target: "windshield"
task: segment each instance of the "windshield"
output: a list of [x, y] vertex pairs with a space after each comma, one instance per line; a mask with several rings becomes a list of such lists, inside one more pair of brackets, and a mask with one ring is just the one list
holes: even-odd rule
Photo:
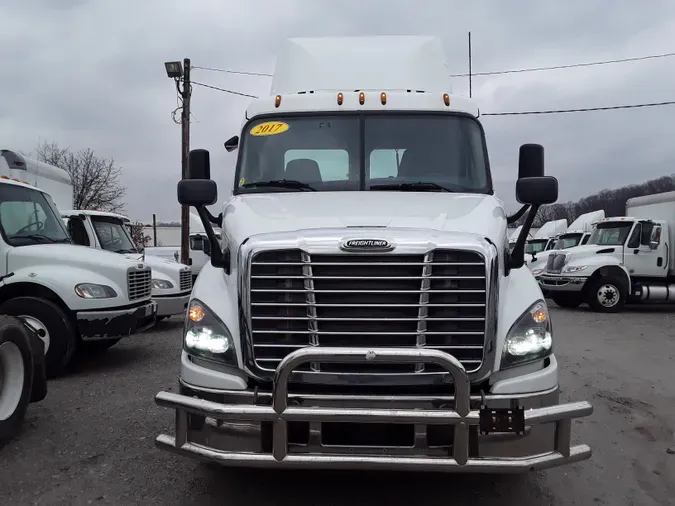
[[118, 218], [110, 217], [90, 216], [94, 230], [103, 249], [118, 253], [136, 253], [138, 252], [131, 238], [123, 221]]
[[633, 225], [633, 222], [611, 222], [598, 225], [591, 235], [588, 244], [607, 245], [623, 245], [625, 242]]
[[476, 120], [468, 116], [444, 114], [343, 114], [337, 115], [310, 115], [259, 119], [248, 124], [242, 136], [240, 156], [235, 177], [235, 194], [255, 192], [388, 190], [393, 191], [452, 191], [472, 193], [492, 193], [492, 188], [482, 128]]
[[63, 222], [50, 196], [35, 189], [7, 184], [0, 184], [0, 225], [3, 237], [7, 243], [13, 246], [20, 246], [51, 243], [72, 243]]
[[567, 249], [579, 245], [581, 239], [583, 234], [581, 233], [571, 233], [569, 234], [561, 235], [555, 243], [554, 249], [559, 250], [563, 249]]
[[534, 254], [542, 252], [545, 248], [548, 242], [548, 239], [534, 239], [527, 242], [525, 252], [529, 254]]

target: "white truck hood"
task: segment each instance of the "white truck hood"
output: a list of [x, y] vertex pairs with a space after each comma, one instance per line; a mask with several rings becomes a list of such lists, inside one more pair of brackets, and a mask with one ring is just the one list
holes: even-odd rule
[[[150, 255], [145, 255], [145, 263], [151, 267], [152, 271], [152, 277], [155, 278], [168, 279], [173, 282], [174, 282], [175, 286], [179, 286], [180, 280], [180, 271], [188, 267], [173, 260], [169, 260], [158, 256]], [[135, 261], [143, 261], [143, 254], [125, 254], [126, 257]]]
[[23, 267], [46, 265], [58, 265], [66, 268], [70, 266], [82, 268], [89, 268], [102, 274], [114, 273], [121, 274], [126, 280], [126, 269], [131, 266], [143, 264], [143, 262], [130, 259], [116, 253], [83, 246], [68, 244], [42, 244], [11, 248], [8, 257], [8, 273]]
[[505, 225], [505, 216], [501, 202], [492, 195], [454, 194], [435, 192], [355, 192], [306, 192], [251, 194], [234, 196], [225, 204], [223, 228], [231, 244], [240, 244], [247, 238], [261, 233], [294, 231], [323, 228], [374, 227], [425, 229], [439, 232], [452, 231], [471, 233], [487, 237], [496, 244], [504, 243]]

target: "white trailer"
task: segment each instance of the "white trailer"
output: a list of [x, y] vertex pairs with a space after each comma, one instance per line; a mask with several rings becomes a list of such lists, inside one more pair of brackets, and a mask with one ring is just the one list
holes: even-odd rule
[[626, 205], [626, 216], [607, 218], [599, 221], [587, 244], [567, 251], [549, 255], [545, 271], [538, 278], [542, 288], [548, 290], [555, 302], [564, 307], [577, 307], [586, 301], [597, 312], [620, 312], [626, 303], [657, 302], [675, 302], [675, 254], [671, 240], [675, 235], [675, 191], [629, 199]]
[[[211, 245], [211, 256], [194, 285], [184, 330], [178, 392], [158, 392], [156, 404], [175, 410], [175, 435], [161, 433], [155, 442], [162, 449], [231, 466], [490, 472], [526, 472], [589, 459], [592, 450], [585, 444], [571, 445], [571, 419], [592, 414], [589, 402], [559, 403], [558, 365], [548, 309], [539, 286], [524, 263], [525, 240], [539, 206], [557, 200], [557, 180], [544, 176], [542, 146], [521, 145], [516, 195], [520, 203], [531, 206], [513, 252], [508, 252], [507, 215], [492, 186], [484, 134], [474, 102], [451, 94], [441, 42], [435, 37], [349, 37], [288, 40], [281, 49], [270, 96], [252, 101], [242, 121], [241, 133], [225, 142], [227, 151], [239, 150], [233, 191], [218, 217], [210, 218], [205, 208], [217, 202], [217, 184], [210, 178], [209, 153], [200, 149], [190, 153], [190, 177], [178, 184], [179, 203], [196, 207]], [[222, 225], [223, 237], [218, 241], [211, 223]]]

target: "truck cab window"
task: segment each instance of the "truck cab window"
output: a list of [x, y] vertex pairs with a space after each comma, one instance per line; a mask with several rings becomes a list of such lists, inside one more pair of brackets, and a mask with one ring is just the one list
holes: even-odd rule
[[649, 246], [653, 229], [654, 229], [654, 223], [645, 221], [640, 223], [641, 227], [640, 245]]
[[1, 185], [0, 190], [0, 225], [5, 241], [14, 246], [21, 246], [34, 244], [57, 243], [71, 243], [65, 225], [56, 211], [52, 201], [44, 194], [38, 190], [12, 185]]
[[639, 248], [640, 244], [640, 241], [642, 233], [642, 227], [639, 222], [635, 227], [633, 231], [627, 244], [627, 248]]
[[69, 217], [67, 227], [70, 234], [75, 244], [86, 246], [90, 246], [90, 242], [88, 234], [84, 224], [81, 218], [77, 217]]
[[[349, 179], [349, 155], [347, 151], [342, 149], [326, 149], [324, 150], [289, 150], [285, 152], [284, 157], [285, 177], [288, 179], [293, 179], [321, 181], [345, 181]], [[316, 174], [308, 174], [305, 170], [314, 170]]]
[[[593, 244], [611, 246], [617, 246], [624, 245], [633, 227], [633, 222], [621, 221], [623, 222], [616, 222], [600, 223], [592, 233], [590, 238], [588, 244]], [[638, 236], [638, 246], [639, 244], [639, 234]]]

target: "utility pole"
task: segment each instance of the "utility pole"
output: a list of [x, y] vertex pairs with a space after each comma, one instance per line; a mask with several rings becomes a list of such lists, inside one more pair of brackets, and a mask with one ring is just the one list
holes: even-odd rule
[[[189, 173], [190, 130], [190, 103], [191, 93], [190, 70], [190, 58], [185, 58], [183, 62], [183, 86], [181, 91], [182, 103], [181, 125], [182, 135], [182, 179], [189, 179]], [[189, 206], [182, 206], [181, 211], [181, 263], [189, 265], [189, 215]]]

